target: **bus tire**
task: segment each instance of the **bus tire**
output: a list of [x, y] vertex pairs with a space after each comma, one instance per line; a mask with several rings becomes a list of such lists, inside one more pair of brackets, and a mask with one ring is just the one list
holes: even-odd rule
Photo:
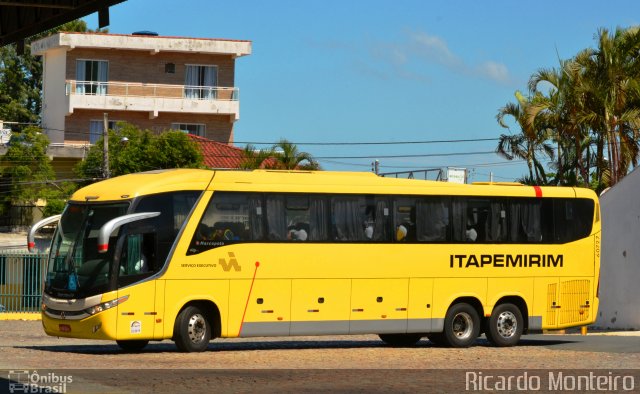
[[475, 308], [469, 304], [465, 303], [458, 303], [450, 307], [445, 317], [443, 334], [447, 344], [452, 347], [459, 348], [469, 347], [474, 343], [480, 332], [480, 318]]
[[201, 352], [207, 349], [209, 343], [211, 338], [211, 326], [206, 314], [198, 307], [191, 305], [183, 309], [177, 317], [174, 330], [174, 341], [179, 350], [183, 352]]
[[145, 348], [149, 342], [148, 340], [117, 340], [116, 343], [123, 351], [128, 352], [138, 352]]
[[388, 345], [396, 347], [405, 347], [414, 345], [422, 338], [423, 334], [379, 334], [380, 339]]
[[519, 341], [523, 331], [524, 323], [521, 311], [516, 305], [509, 303], [504, 303], [495, 307], [488, 321], [488, 326], [486, 330], [486, 336], [489, 342], [495, 346], [504, 347], [515, 346]]

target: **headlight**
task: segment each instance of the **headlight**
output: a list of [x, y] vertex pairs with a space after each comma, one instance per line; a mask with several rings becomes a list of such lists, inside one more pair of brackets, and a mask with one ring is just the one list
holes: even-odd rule
[[114, 307], [128, 300], [128, 295], [121, 297], [113, 300], [102, 303], [86, 309], [85, 310], [88, 314], [93, 315], [95, 314]]

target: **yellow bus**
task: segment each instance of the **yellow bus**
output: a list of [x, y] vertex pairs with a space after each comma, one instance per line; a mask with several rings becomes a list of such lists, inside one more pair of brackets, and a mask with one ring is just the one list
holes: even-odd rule
[[222, 171], [178, 169], [132, 174], [105, 180], [80, 189], [70, 198], [62, 214], [36, 223], [29, 232], [30, 246], [37, 229], [48, 223], [57, 223], [50, 250], [42, 304], [42, 321], [45, 332], [51, 336], [114, 340], [127, 351], [141, 350], [151, 341], [172, 339], [181, 351], [204, 351], [212, 338], [354, 334], [377, 334], [387, 344], [408, 346], [427, 336], [433, 343], [456, 347], [470, 347], [483, 332], [494, 346], [513, 346], [522, 334], [587, 325], [596, 320], [600, 263], [600, 220], [597, 196], [588, 189], [487, 184], [464, 185], [431, 181], [383, 178], [370, 173], [280, 171]]

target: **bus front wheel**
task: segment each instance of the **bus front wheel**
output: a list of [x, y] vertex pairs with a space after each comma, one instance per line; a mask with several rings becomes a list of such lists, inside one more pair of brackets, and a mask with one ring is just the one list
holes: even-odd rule
[[178, 316], [176, 320], [176, 324], [174, 330], [174, 340], [179, 350], [185, 352], [201, 352], [207, 349], [211, 336], [211, 327], [206, 315], [201, 309], [196, 306], [191, 305], [183, 309]]
[[505, 303], [495, 307], [488, 321], [488, 327], [486, 330], [486, 336], [489, 342], [494, 345], [500, 347], [507, 347], [516, 345], [521, 337], [524, 327], [524, 323], [521, 311], [515, 304]]
[[480, 318], [475, 308], [469, 304], [465, 303], [459, 303], [450, 307], [445, 317], [443, 336], [449, 346], [458, 348], [469, 347], [474, 343], [480, 332]]

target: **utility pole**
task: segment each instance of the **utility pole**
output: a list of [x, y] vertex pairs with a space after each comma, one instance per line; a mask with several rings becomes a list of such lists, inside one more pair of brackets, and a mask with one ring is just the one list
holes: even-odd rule
[[103, 178], [110, 178], [109, 160], [108, 155], [108, 113], [104, 113], [103, 116]]
[[377, 176], [379, 173], [379, 160], [376, 159], [375, 161], [371, 163], [372, 167], [372, 172], [374, 172]]

